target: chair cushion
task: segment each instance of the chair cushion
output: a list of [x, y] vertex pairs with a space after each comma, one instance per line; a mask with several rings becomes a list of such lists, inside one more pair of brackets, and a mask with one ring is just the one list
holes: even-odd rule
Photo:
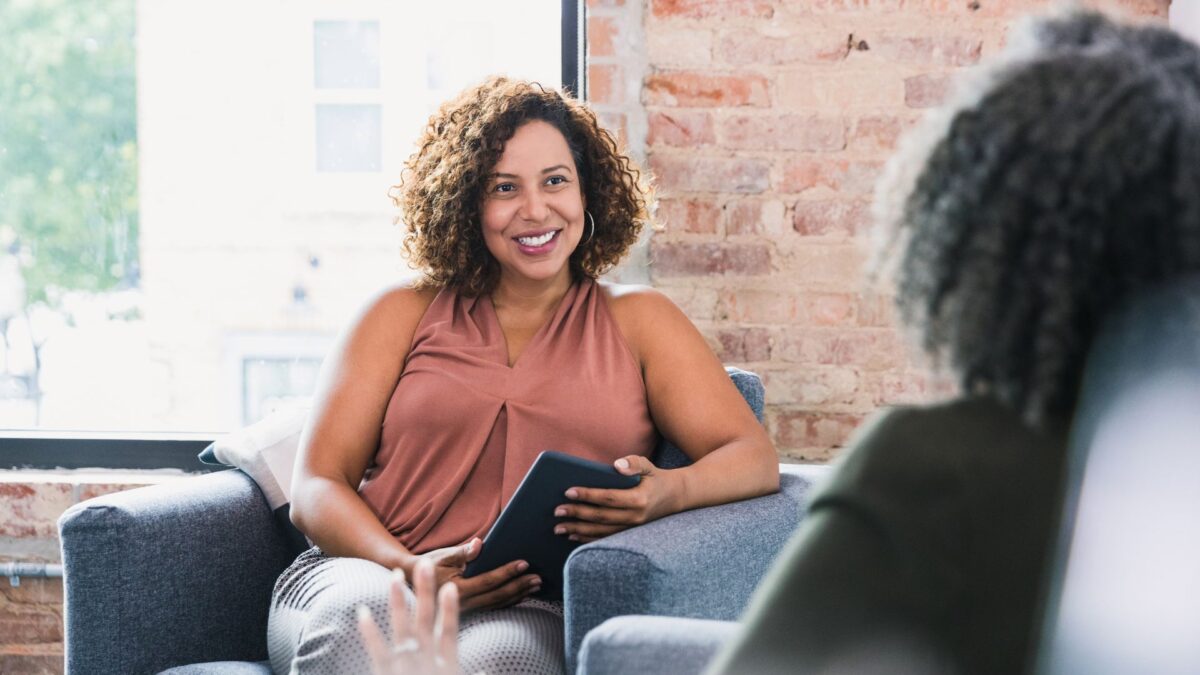
[[208, 662], [175, 667], [163, 671], [158, 675], [273, 675], [269, 661], [252, 662], [246, 661], [222, 661], [220, 662]]
[[615, 675], [631, 673], [670, 673], [674, 675], [700, 674], [718, 651], [736, 635], [739, 625], [735, 622], [656, 616], [622, 616], [605, 621], [587, 634], [580, 653], [578, 675]]

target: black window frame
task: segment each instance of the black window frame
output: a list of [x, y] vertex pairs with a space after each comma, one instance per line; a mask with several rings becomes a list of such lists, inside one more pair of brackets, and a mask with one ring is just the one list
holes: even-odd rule
[[[162, 469], [179, 469], [191, 472], [210, 472], [224, 468], [200, 463], [196, 456], [220, 434], [216, 433], [156, 433], [31, 430], [0, 430], [0, 470], [34, 469], [39, 470], [99, 468], [129, 470]], [[582, 100], [586, 95], [586, 0], [561, 0], [561, 52], [562, 88]]]

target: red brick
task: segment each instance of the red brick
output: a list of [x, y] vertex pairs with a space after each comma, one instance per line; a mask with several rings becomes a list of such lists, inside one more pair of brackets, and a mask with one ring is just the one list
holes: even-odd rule
[[627, 117], [624, 113], [609, 111], [598, 111], [597, 116], [602, 128], [609, 132], [614, 138], [620, 148], [628, 148], [628, 134]]
[[865, 415], [854, 413], [832, 413], [783, 407], [774, 409], [769, 417], [771, 431], [777, 446], [796, 448], [827, 448], [842, 447], [862, 421]]
[[652, 105], [661, 105], [683, 107], [726, 107], [749, 106], [765, 107], [769, 104], [766, 79], [758, 74], [718, 75], [694, 72], [678, 71], [657, 73], [647, 77], [643, 88], [645, 103]]
[[867, 115], [858, 118], [850, 124], [847, 134], [847, 148], [855, 150], [890, 152], [894, 150], [901, 135], [918, 121], [918, 117], [890, 115]]
[[785, 232], [784, 215], [785, 208], [782, 202], [775, 200], [742, 199], [726, 204], [726, 235], [765, 235], [777, 238]]
[[846, 144], [844, 123], [841, 118], [818, 115], [805, 115], [786, 114], [782, 115], [733, 115], [724, 119], [720, 129], [720, 139], [723, 146], [734, 149], [803, 151], [808, 152], [835, 152], [843, 149]]
[[769, 332], [766, 328], [756, 327], [735, 327], [719, 330], [716, 335], [717, 339], [721, 347], [719, 358], [726, 363], [743, 363], [769, 361], [772, 356], [772, 340]]
[[796, 404], [806, 406], [829, 406], [846, 407], [854, 404], [859, 397], [859, 377], [854, 370], [847, 368], [810, 368], [802, 369], [791, 369], [775, 371], [766, 371], [762, 373], [766, 392], [766, 399], [776, 404]]
[[34, 482], [24, 483], [0, 483], [0, 536], [26, 538], [52, 538], [57, 536], [57, 518], [74, 503], [72, 485], [65, 483]]
[[871, 404], [877, 406], [925, 403], [933, 399], [930, 379], [924, 373], [906, 371], [902, 370], [878, 373], [868, 384], [871, 394]]
[[714, 59], [717, 63], [737, 66], [771, 64], [776, 65], [798, 63], [817, 64], [838, 62], [846, 58], [849, 48], [848, 35], [843, 32], [828, 31], [819, 35], [790, 35], [786, 37], [773, 37], [749, 29], [738, 29], [720, 34], [714, 49]]
[[923, 74], [904, 79], [904, 94], [905, 104], [911, 108], [930, 108], [938, 105], [944, 100], [950, 89], [953, 79], [950, 75], [940, 74]]
[[656, 277], [719, 275], [731, 273], [741, 275], [761, 275], [771, 272], [770, 253], [766, 245], [742, 245], [719, 243], [651, 242], [651, 272]]
[[865, 292], [858, 296], [857, 305], [857, 315], [859, 325], [873, 327], [889, 327], [898, 325], [894, 298], [890, 295], [874, 292]]
[[673, 25], [671, 26], [659, 26], [647, 32], [645, 39], [645, 49], [649, 62], [657, 66], [691, 66], [702, 65], [706, 67], [711, 64], [713, 47], [713, 31], [706, 29], [685, 28]]
[[693, 198], [691, 199], [663, 199], [659, 201], [657, 217], [668, 232], [685, 232], [711, 234], [716, 233], [718, 223], [721, 217], [722, 209], [715, 201], [710, 199]]
[[863, 283], [864, 275], [864, 251], [861, 246], [851, 242], [831, 244], [794, 246], [782, 251], [778, 258], [778, 264], [788, 281], [803, 286], [816, 286], [826, 289], [847, 289], [856, 288]]
[[784, 193], [800, 193], [821, 187], [847, 195], [866, 195], [871, 193], [883, 163], [870, 161], [855, 161], [823, 158], [819, 159], [799, 157], [785, 161], [781, 179], [776, 187], [777, 191]]
[[651, 0], [651, 12], [657, 18], [687, 18], [694, 19], [716, 17], [720, 18], [739, 17], [772, 18], [775, 11], [773, 3], [763, 0]]
[[611, 65], [593, 64], [588, 66], [588, 101], [595, 104], [620, 105], [624, 100], [624, 89], [622, 79], [622, 72], [619, 66]]
[[694, 322], [711, 321], [717, 317], [718, 294], [715, 289], [696, 286], [695, 284], [688, 284], [680, 286], [673, 286], [668, 282], [655, 282], [655, 288], [669, 297], [676, 306], [690, 319]]
[[62, 620], [58, 610], [34, 606], [6, 605], [0, 609], [0, 636], [5, 644], [50, 644], [62, 642], [63, 637]]
[[907, 352], [902, 340], [895, 330], [885, 329], [839, 329], [822, 329], [790, 330], [782, 338], [777, 354], [781, 360], [798, 364], [854, 367], [866, 371], [877, 371], [907, 366]]
[[874, 55], [892, 62], [939, 66], [962, 66], [974, 64], [979, 61], [982, 50], [982, 40], [974, 36], [937, 35], [933, 36], [893, 36], [889, 35], [868, 40], [869, 49]]
[[656, 153], [651, 155], [649, 163], [653, 174], [657, 177], [659, 186], [664, 192], [681, 191], [754, 194], [764, 192], [769, 187], [769, 165], [766, 160], [746, 158], [721, 158], [695, 157], [687, 155], [666, 155]]
[[32, 646], [13, 645], [0, 648], [0, 673], [15, 675], [61, 675], [65, 669], [63, 653], [60, 645], [38, 645]]
[[648, 116], [648, 133], [647, 142], [651, 145], [659, 144], [672, 146], [689, 147], [712, 143], [715, 139], [712, 119], [710, 113], [695, 111], [673, 111], [667, 112], [651, 112]]
[[589, 16], [587, 20], [587, 45], [589, 58], [615, 56], [614, 44], [617, 28], [613, 19], [607, 17]]
[[801, 70], [785, 71], [777, 75], [776, 98], [782, 106], [798, 109], [814, 109], [822, 112], [870, 109], [881, 109], [894, 110], [904, 98], [904, 83], [897, 71], [890, 68], [837, 68], [809, 67]]
[[800, 200], [795, 203], [793, 211], [793, 229], [802, 236], [851, 236], [868, 231], [871, 221], [869, 201], [863, 200], [825, 199], [823, 200]]
[[717, 314], [718, 318], [738, 324], [801, 325], [853, 325], [856, 308], [856, 297], [847, 293], [802, 292], [790, 289], [786, 290], [736, 289], [722, 292]]
[[50, 578], [22, 577], [20, 585], [13, 587], [6, 580], [0, 579], [0, 596], [5, 601], [0, 603], [0, 607], [7, 603], [16, 604], [61, 606], [63, 601], [62, 584], [61, 578]]
[[84, 482], [80, 484], [79, 493], [79, 501], [84, 501], [96, 497], [143, 487], [149, 483], [100, 483]]

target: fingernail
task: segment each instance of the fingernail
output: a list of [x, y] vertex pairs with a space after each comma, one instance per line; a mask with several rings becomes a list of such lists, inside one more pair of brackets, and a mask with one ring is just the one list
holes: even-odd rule
[[359, 605], [356, 610], [357, 617], [359, 622], [368, 622], [372, 621], [372, 616], [370, 611], [366, 605]]
[[399, 568], [395, 568], [392, 573], [392, 579], [393, 583], [401, 585], [405, 584], [405, 574], [403, 570]]
[[555, 527], [554, 532], [559, 535], [564, 534], [566, 531], [565, 527], [560, 525]]
[[565, 508], [561, 507], [555, 509], [554, 515], [559, 517], [566, 516], [567, 513]]
[[630, 465], [626, 459], [622, 458], [615, 462], [616, 466], [621, 469], [629, 469]]
[[573, 488], [567, 490], [565, 494], [568, 499], [574, 499], [578, 497], [578, 491]]
[[571, 535], [567, 538], [571, 541], [579, 541], [579, 537], [576, 535]]
[[540, 587], [542, 581], [539, 576], [538, 578], [536, 576], [531, 579], [530, 584], [532, 586]]
[[517, 568], [518, 572], [523, 572], [528, 569], [529, 566], [527, 562], [522, 561], [517, 564]]

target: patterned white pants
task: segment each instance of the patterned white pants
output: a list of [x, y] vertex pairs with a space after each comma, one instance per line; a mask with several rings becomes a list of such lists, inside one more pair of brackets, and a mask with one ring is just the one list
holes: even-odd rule
[[[273, 671], [278, 675], [369, 674], [369, 661], [357, 630], [356, 607], [365, 604], [388, 635], [388, 590], [391, 574], [388, 569], [363, 559], [327, 557], [315, 547], [300, 555], [278, 580], [274, 589], [268, 625], [268, 646]], [[460, 619], [459, 648], [460, 666], [464, 673], [508, 674], [557, 675], [564, 673], [562, 604], [529, 598], [513, 607], [464, 613]]]

